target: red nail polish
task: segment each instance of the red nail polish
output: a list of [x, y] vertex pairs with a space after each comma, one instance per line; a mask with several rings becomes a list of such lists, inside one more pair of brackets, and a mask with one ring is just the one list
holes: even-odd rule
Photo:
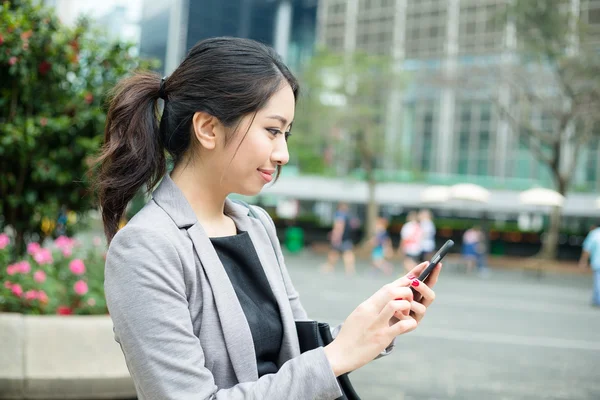
[[403, 298], [397, 298], [394, 300], [403, 300]]
[[411, 284], [411, 285], [415, 287], [419, 286], [420, 282], [416, 279], [412, 281]]

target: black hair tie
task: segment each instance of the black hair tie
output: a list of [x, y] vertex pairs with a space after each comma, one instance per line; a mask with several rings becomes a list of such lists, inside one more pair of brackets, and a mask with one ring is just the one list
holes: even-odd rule
[[164, 87], [165, 81], [167, 77], [165, 75], [161, 80], [158, 96], [165, 101], [169, 100], [168, 99], [168, 97], [165, 91]]

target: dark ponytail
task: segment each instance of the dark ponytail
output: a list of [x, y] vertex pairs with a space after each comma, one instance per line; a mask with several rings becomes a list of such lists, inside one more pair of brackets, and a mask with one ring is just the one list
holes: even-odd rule
[[[99, 171], [95, 181], [101, 207], [106, 237], [110, 243], [116, 233], [127, 204], [145, 183], [149, 192], [153, 189], [166, 172], [165, 152], [169, 154], [176, 166], [181, 161], [191, 147], [191, 124], [194, 113], [201, 111], [216, 117], [228, 130], [225, 139], [226, 146], [237, 132], [237, 125], [244, 116], [255, 113], [266, 105], [271, 96], [285, 84], [290, 86], [296, 99], [298, 95], [298, 82], [273, 49], [253, 40], [229, 37], [219, 37], [201, 41], [194, 46], [182, 62], [164, 82], [161, 89], [161, 77], [152, 73], [139, 73], [120, 82], [113, 91], [106, 123], [104, 148], [98, 160]], [[159, 122], [157, 103], [159, 96], [167, 99]]]
[[104, 146], [98, 160], [99, 168], [96, 180], [96, 187], [102, 212], [105, 234], [109, 243], [116, 233], [127, 205], [142, 186], [146, 183], [148, 191], [152, 189], [166, 172], [166, 162], [164, 150], [159, 132], [157, 102], [161, 81], [161, 77], [154, 73], [142, 72], [120, 81], [111, 93], [105, 129]]

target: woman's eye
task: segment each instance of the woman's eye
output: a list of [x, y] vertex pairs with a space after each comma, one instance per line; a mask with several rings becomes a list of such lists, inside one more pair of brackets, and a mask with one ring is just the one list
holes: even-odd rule
[[285, 132], [285, 133], [280, 130], [281, 129], [273, 128], [267, 128], [267, 132], [268, 131], [275, 136], [279, 134], [284, 134], [286, 140], [291, 136], [291, 132], [289, 131]]

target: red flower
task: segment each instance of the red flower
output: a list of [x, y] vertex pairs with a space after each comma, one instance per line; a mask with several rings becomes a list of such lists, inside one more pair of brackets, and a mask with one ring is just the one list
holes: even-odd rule
[[57, 309], [57, 314], [60, 315], [71, 315], [73, 311], [70, 307], [66, 306], [59, 306]]
[[11, 66], [17, 63], [18, 59], [18, 58], [14, 56], [9, 58], [9, 62], [8, 62], [10, 66]]
[[92, 103], [94, 98], [92, 94], [88, 92], [85, 96], [85, 101], [87, 104], [91, 104]]
[[41, 75], [45, 75], [51, 68], [51, 63], [50, 63], [47, 61], [43, 61], [39, 64], [38, 69], [38, 70]]
[[0, 44], [1, 46], [4, 42], [4, 39], [2, 35], [0, 33]]

